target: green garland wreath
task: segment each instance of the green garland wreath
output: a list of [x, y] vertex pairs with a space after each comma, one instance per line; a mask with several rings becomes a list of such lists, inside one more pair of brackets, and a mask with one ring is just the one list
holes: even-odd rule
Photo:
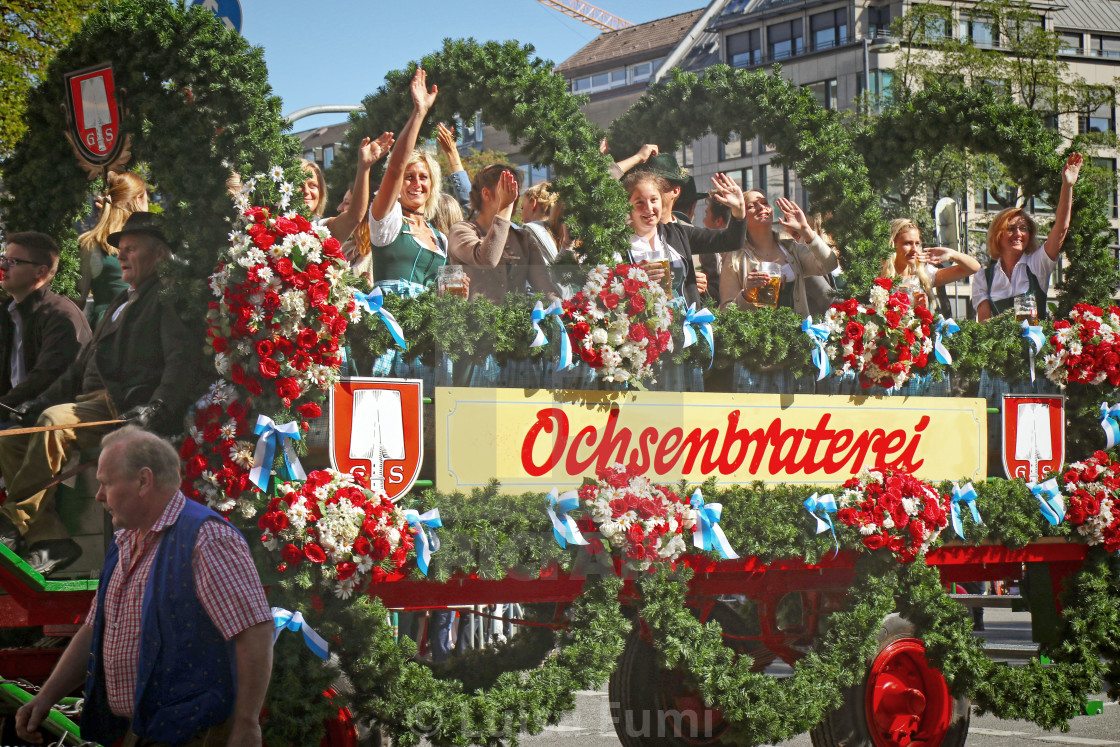
[[172, 280], [169, 290], [192, 327], [200, 330], [210, 294], [205, 281], [215, 267], [235, 210], [225, 185], [232, 169], [245, 176], [266, 171], [270, 166], [298, 167], [298, 142], [284, 131], [280, 100], [270, 92], [262, 48], [253, 47], [204, 8], [158, 0], [118, 0], [102, 3], [54, 60], [42, 83], [28, 96], [27, 131], [3, 166], [3, 180], [9, 192], [1, 206], [5, 224], [12, 230], [41, 230], [62, 243], [64, 270], [55, 278], [54, 289], [73, 295], [78, 253], [74, 223], [89, 212], [89, 196], [101, 183], [91, 184], [63, 135], [69, 128], [64, 110], [63, 73], [105, 61], [113, 62], [115, 79], [124, 107], [123, 132], [131, 136], [132, 163], [145, 163], [153, 186], [162, 193], [167, 234], [180, 242], [177, 259], [163, 270]]

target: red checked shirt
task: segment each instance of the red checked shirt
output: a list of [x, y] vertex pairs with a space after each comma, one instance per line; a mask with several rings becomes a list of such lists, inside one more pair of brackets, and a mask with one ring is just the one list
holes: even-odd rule
[[[114, 714], [131, 718], [137, 682], [141, 632], [142, 601], [163, 531], [177, 520], [187, 499], [177, 492], [160, 517], [137, 547], [137, 530], [118, 530], [113, 538], [119, 550], [119, 561], [109, 581], [105, 596], [105, 621], [102, 651], [109, 705]], [[245, 538], [230, 523], [210, 520], [203, 523], [196, 538], [193, 560], [193, 575], [196, 594], [215, 626], [227, 640], [254, 625], [273, 619]], [[95, 597], [85, 620], [86, 625], [94, 625], [97, 601]]]

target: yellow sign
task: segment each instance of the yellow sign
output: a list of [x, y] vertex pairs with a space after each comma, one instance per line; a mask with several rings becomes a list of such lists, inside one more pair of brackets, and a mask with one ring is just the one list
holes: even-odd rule
[[895, 397], [647, 392], [574, 392], [473, 388], [436, 388], [435, 393], [437, 472], [437, 488], [446, 493], [485, 485], [493, 478], [500, 480], [503, 492], [545, 491], [578, 483], [609, 463], [632, 464], [658, 483], [701, 482], [712, 476], [725, 485], [756, 482], [837, 485], [863, 469], [878, 466], [907, 470], [926, 480], [982, 480], [986, 477], [987, 426], [985, 400], [968, 398]]

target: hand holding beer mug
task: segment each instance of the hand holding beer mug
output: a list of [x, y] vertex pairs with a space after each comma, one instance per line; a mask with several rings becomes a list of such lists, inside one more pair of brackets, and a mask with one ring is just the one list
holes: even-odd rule
[[1038, 314], [1037, 302], [1033, 294], [1027, 293], [1015, 297], [1013, 302], [1016, 321], [1027, 321], [1033, 324], [1037, 320]]
[[670, 299], [672, 296], [670, 262], [669, 254], [663, 247], [659, 247], [645, 259], [638, 263], [645, 271], [651, 283], [658, 283]]
[[439, 296], [450, 295], [466, 299], [469, 282], [464, 268], [459, 265], [445, 265], [437, 268], [437, 284]]
[[756, 267], [747, 273], [744, 292], [744, 297], [747, 302], [754, 305], [776, 308], [781, 285], [782, 275], [780, 264], [771, 262], [759, 262]]

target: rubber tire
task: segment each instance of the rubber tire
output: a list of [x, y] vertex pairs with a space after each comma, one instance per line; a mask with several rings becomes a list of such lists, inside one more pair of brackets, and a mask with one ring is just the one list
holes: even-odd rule
[[[617, 736], [623, 747], [695, 747], [700, 744], [715, 747], [733, 747], [718, 738], [719, 727], [714, 736], [695, 739], [677, 737], [665, 714], [661, 691], [663, 678], [675, 676], [658, 665], [657, 653], [652, 645], [641, 637], [636, 628], [631, 633], [608, 684], [608, 693], [612, 718]], [[725, 633], [744, 636], [751, 634], [746, 622], [732, 609], [722, 602], [716, 602], [709, 618], [719, 621]], [[758, 650], [760, 655], [756, 658], [755, 668], [762, 670], [776, 657], [758, 643], [727, 639], [724, 644], [739, 651]]]
[[[845, 691], [843, 705], [837, 710], [825, 715], [821, 722], [809, 733], [814, 747], [875, 747], [865, 716], [865, 696], [867, 688], [867, 676], [862, 683]], [[971, 701], [966, 695], [954, 699], [949, 728], [939, 747], [963, 747], [968, 733], [971, 714]], [[880, 652], [897, 640], [915, 637], [913, 625], [896, 613], [884, 619], [878, 638]], [[924, 747], [938, 747], [933, 744]]]

